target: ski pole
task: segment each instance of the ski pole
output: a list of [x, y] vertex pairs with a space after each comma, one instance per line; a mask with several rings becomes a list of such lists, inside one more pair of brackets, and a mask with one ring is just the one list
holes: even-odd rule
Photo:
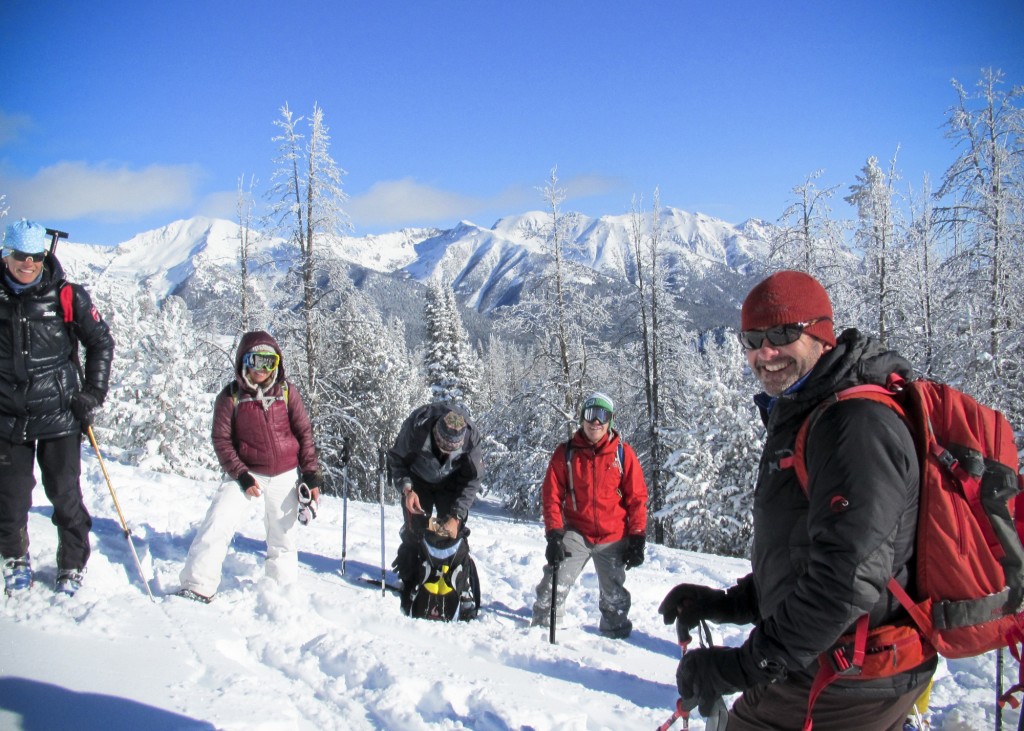
[[142, 582], [151, 601], [156, 602], [144, 573], [131, 536], [131, 531], [128, 527], [117, 498], [115, 491], [108, 474], [99, 448], [92, 429], [91, 425], [86, 428], [87, 434], [95, 452], [110, 493], [125, 536], [127, 540]]
[[995, 731], [1002, 731], [1002, 705], [1003, 685], [1002, 681], [1003, 659], [1002, 648], [998, 648], [996, 658], [996, 696], [995, 719]]
[[[664, 723], [658, 727], [657, 731], [668, 731], [677, 719], [682, 719], [684, 729], [689, 729], [689, 711], [683, 707], [683, 697], [679, 697], [676, 702], [675, 708], [671, 717]], [[685, 656], [689, 644], [692, 639], [687, 629], [682, 622], [677, 619], [676, 625], [677, 641], [680, 648], [681, 658]]]
[[552, 577], [551, 600], [551, 605], [549, 623], [549, 644], [556, 644], [556, 609], [557, 587], [559, 563], [557, 561], [552, 564]]
[[668, 731], [677, 719], [682, 718], [683, 720], [683, 728], [688, 729], [688, 711], [684, 710], [682, 698], [678, 698], [676, 703], [676, 707], [671, 717], [668, 718], [663, 724], [658, 727], [656, 731]]
[[385, 452], [382, 447], [379, 451], [379, 468], [378, 491], [380, 510], [380, 534], [381, 556], [381, 586], [382, 596], [386, 595], [385, 543], [384, 514], [384, 500], [383, 495], [385, 479]]
[[345, 437], [343, 441], [342, 452], [343, 474], [343, 539], [341, 565], [341, 571], [344, 576], [346, 569], [347, 539], [347, 514], [348, 492], [348, 474], [349, 452], [349, 438]]

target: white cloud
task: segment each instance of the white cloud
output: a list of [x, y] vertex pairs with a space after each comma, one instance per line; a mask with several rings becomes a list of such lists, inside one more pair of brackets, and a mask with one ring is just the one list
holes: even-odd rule
[[[493, 196], [482, 197], [447, 191], [418, 182], [411, 178], [375, 182], [366, 193], [352, 197], [344, 206], [354, 223], [361, 227], [381, 227], [385, 228], [442, 223], [471, 218], [480, 213], [516, 213], [525, 209], [542, 207], [543, 201], [535, 187], [524, 185], [511, 186]], [[562, 183], [570, 200], [604, 194], [622, 186], [621, 180], [596, 175], [577, 176]]]
[[0, 110], [0, 148], [17, 140], [20, 136], [22, 130], [27, 129], [31, 126], [31, 119], [26, 115], [14, 115], [6, 113]]
[[344, 206], [354, 223], [361, 226], [397, 226], [418, 224], [462, 218], [488, 205], [486, 201], [469, 196], [442, 190], [417, 182], [409, 177], [401, 180], [381, 181], [373, 184], [365, 194], [354, 196]]
[[196, 165], [149, 166], [140, 170], [104, 165], [93, 165], [77, 161], [60, 163], [40, 169], [33, 177], [23, 178], [0, 172], [0, 191], [5, 192], [12, 210], [20, 217], [65, 220], [88, 217], [113, 221], [128, 221], [137, 217], [191, 206], [195, 196], [195, 189], [201, 176], [201, 169]]
[[621, 179], [592, 174], [573, 177], [564, 181], [560, 181], [560, 185], [566, 190], [567, 200], [586, 198], [596, 196], [602, 196], [624, 187], [625, 183]]
[[211, 193], [205, 196], [197, 208], [197, 215], [236, 221], [238, 216], [238, 190], [222, 191]]

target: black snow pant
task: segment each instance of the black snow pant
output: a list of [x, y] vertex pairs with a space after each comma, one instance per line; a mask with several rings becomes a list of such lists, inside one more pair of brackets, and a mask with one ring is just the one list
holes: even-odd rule
[[57, 568], [79, 570], [85, 567], [90, 555], [89, 532], [93, 523], [84, 503], [80, 484], [81, 462], [81, 435], [77, 433], [66, 436], [16, 444], [0, 438], [0, 553], [5, 559], [25, 555], [29, 551], [28, 517], [32, 502], [32, 491], [35, 485], [34, 462], [38, 461], [45, 494], [53, 506], [52, 523], [58, 528]]
[[427, 529], [432, 512], [436, 509], [436, 519], [440, 521], [450, 515], [458, 494], [452, 490], [435, 491], [429, 487], [424, 487], [414, 483], [413, 490], [419, 498], [424, 514], [416, 515], [409, 513], [403, 499], [402, 504], [404, 523], [400, 531], [401, 541], [397, 550], [397, 555], [392, 565], [403, 584], [402, 601], [402, 609], [408, 613], [407, 607], [410, 603], [410, 595], [417, 576], [420, 560], [420, 542]]

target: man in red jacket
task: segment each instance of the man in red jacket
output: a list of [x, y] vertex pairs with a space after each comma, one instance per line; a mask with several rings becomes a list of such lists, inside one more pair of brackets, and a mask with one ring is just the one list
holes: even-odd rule
[[600, 632], [606, 636], [619, 639], [628, 637], [633, 627], [628, 617], [632, 597], [624, 586], [626, 570], [643, 564], [644, 556], [648, 493], [641, 467], [634, 451], [611, 427], [614, 408], [613, 399], [602, 393], [593, 393], [584, 401], [581, 411], [581, 426], [569, 441], [558, 445], [550, 461], [542, 489], [543, 513], [548, 544], [545, 553], [547, 561], [533, 609], [533, 625], [547, 626], [550, 622], [553, 571], [558, 566], [558, 586], [555, 606], [556, 622], [563, 616], [565, 597], [588, 561], [593, 558], [599, 584]]

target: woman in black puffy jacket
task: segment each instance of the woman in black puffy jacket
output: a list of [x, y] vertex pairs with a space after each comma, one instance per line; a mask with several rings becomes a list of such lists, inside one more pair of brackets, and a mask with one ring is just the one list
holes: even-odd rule
[[[4, 562], [5, 589], [8, 594], [28, 588], [32, 582], [27, 525], [34, 479], [34, 462], [38, 462], [44, 489], [54, 509], [52, 521], [58, 529], [57, 589], [71, 595], [79, 588], [90, 553], [89, 532], [92, 524], [79, 487], [81, 434], [106, 396], [114, 346], [109, 330], [84, 287], [66, 282], [60, 262], [46, 251], [49, 237], [44, 226], [23, 220], [7, 226], [4, 237], [2, 282], [0, 286], [0, 549]], [[78, 368], [78, 343], [85, 347], [84, 367]]]

